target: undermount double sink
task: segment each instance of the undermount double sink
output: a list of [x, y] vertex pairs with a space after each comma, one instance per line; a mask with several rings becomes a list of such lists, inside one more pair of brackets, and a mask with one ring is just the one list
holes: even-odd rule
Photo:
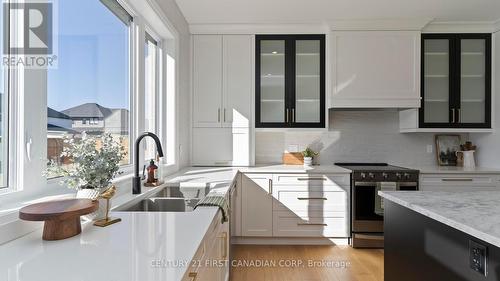
[[193, 211], [197, 203], [208, 193], [208, 189], [196, 188], [189, 188], [169, 187], [168, 186], [143, 199], [131, 205], [128, 204], [112, 211], [119, 212], [188, 212]]

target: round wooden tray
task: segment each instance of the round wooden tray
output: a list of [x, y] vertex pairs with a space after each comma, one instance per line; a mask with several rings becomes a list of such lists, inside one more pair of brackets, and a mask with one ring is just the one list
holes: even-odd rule
[[22, 208], [19, 212], [19, 218], [28, 221], [45, 221], [42, 240], [59, 240], [71, 237], [81, 233], [81, 229], [80, 216], [91, 213], [97, 210], [100, 202], [89, 199], [69, 199], [63, 200], [51, 201], [33, 204]]

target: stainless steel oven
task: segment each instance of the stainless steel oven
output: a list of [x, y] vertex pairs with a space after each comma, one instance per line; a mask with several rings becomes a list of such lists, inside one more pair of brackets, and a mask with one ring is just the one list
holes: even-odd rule
[[351, 197], [351, 245], [356, 248], [383, 248], [383, 201], [378, 194], [378, 190], [394, 191], [398, 190], [413, 191], [418, 190], [418, 183], [419, 171], [385, 164], [342, 164], [340, 165], [352, 170]]

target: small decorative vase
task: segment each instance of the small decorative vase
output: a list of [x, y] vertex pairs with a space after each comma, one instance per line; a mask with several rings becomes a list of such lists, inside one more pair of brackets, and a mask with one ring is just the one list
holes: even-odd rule
[[101, 189], [95, 188], [81, 188], [83, 189], [78, 189], [76, 196], [76, 198], [85, 198], [99, 201], [99, 206], [98, 210], [94, 212], [87, 215], [82, 216], [80, 216], [86, 220], [90, 221], [98, 219], [104, 218], [106, 211], [106, 203], [104, 199], [98, 199], [99, 196], [101, 192]]
[[475, 168], [474, 150], [469, 150], [471, 151], [462, 151], [463, 155], [463, 167], [466, 168]]
[[312, 166], [312, 159], [314, 158], [310, 157], [304, 157], [304, 166]]

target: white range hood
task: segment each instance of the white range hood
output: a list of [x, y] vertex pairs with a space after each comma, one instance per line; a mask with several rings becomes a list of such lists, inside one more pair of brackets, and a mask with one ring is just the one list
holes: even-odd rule
[[330, 35], [330, 52], [332, 89], [329, 99], [329, 108], [338, 109], [402, 108], [420, 108], [420, 52], [421, 46], [420, 31], [333, 31]]

